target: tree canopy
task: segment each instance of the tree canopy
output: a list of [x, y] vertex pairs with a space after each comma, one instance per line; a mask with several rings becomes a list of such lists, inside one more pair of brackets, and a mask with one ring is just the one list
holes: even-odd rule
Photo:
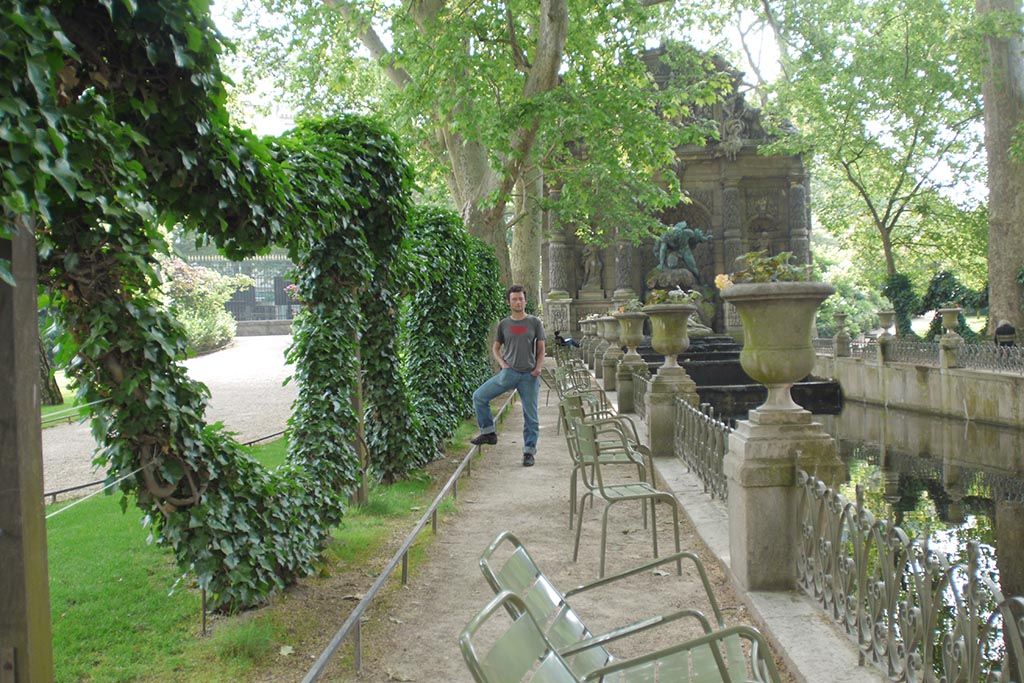
[[713, 101], [729, 80], [694, 50], [674, 50], [668, 59], [699, 77], [674, 82], [664, 89], [657, 88], [643, 58], [653, 39], [695, 15], [681, 4], [631, 0], [606, 4], [579, 0], [551, 0], [544, 2], [463, 3], [434, 0], [409, 3], [296, 0], [262, 4], [273, 19], [254, 20], [241, 43], [251, 64], [245, 80], [252, 83], [269, 73], [299, 111], [371, 107], [417, 141], [415, 157], [429, 185], [423, 191], [438, 193], [441, 184], [471, 230], [497, 247], [500, 259], [511, 226], [513, 255], [522, 241], [529, 244], [514, 279], [538, 283], [540, 227], [534, 205], [544, 199], [541, 183], [560, 189], [559, 219], [586, 239], [603, 241], [615, 236], [637, 240], [660, 228], [652, 215], [679, 200], [674, 150], [680, 143], [699, 141], [713, 132], [693, 122], [682, 125], [692, 107]]
[[[973, 1], [901, 0], [889, 4], [837, 0], [809, 4], [790, 0], [766, 0], [758, 6], [762, 19], [772, 28], [780, 45], [782, 76], [768, 87], [771, 106], [795, 124], [796, 132], [784, 137], [775, 149], [813, 154], [814, 206], [820, 223], [854, 249], [872, 280], [879, 284], [899, 271], [917, 272], [922, 280], [941, 267], [954, 267], [978, 285], [985, 280], [986, 217], [982, 189], [986, 172], [980, 156], [982, 142], [979, 41], [974, 21]], [[884, 261], [875, 258], [880, 246]]]

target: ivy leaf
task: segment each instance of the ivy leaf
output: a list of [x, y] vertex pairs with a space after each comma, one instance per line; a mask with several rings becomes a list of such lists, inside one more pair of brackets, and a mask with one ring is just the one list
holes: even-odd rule
[[16, 286], [15, 280], [11, 268], [11, 262], [7, 259], [0, 258], [0, 280], [10, 286]]

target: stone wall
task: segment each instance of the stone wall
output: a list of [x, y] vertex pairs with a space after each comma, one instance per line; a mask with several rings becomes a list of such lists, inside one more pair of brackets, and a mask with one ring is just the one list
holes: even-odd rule
[[254, 320], [252, 321], [240, 321], [237, 323], [236, 336], [257, 336], [280, 335], [287, 335], [291, 334], [291, 320]]
[[1016, 427], [1024, 424], [1024, 376], [960, 368], [945, 369], [900, 362], [890, 362], [880, 365], [873, 359], [847, 358], [818, 355], [813, 374], [838, 380], [846, 399], [969, 420]]

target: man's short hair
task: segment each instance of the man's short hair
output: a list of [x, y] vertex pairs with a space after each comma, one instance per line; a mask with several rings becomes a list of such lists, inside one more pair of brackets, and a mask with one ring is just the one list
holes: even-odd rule
[[523, 293], [525, 299], [526, 291], [524, 286], [516, 284], [512, 284], [507, 290], [506, 295], [506, 299], [507, 301], [512, 293], [520, 292]]

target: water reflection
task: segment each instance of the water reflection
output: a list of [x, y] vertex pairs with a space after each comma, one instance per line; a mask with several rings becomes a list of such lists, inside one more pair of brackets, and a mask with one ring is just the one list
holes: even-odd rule
[[838, 489], [845, 498], [854, 501], [856, 485], [863, 487], [865, 506], [880, 518], [889, 519], [913, 537], [930, 539], [930, 546], [966, 563], [968, 541], [978, 541], [982, 547], [981, 570], [999, 575], [1004, 594], [1024, 596], [1024, 431], [884, 408], [847, 401], [840, 416], [815, 416], [836, 440], [840, 456], [847, 465], [849, 478]]

